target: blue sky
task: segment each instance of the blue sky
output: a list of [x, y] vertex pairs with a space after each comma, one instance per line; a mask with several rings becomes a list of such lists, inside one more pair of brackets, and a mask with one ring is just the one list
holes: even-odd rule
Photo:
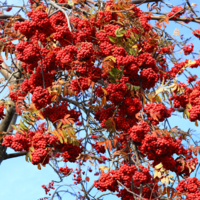
[[[1, 190], [0, 195], [0, 199], [7, 200], [28, 200], [26, 199], [32, 200], [36, 200], [40, 198], [45, 197], [45, 193], [41, 186], [41, 185], [46, 184], [53, 180], [59, 180], [59, 179], [53, 170], [50, 166], [42, 167], [42, 169], [38, 171], [37, 167], [25, 161], [25, 157], [16, 158], [10, 159], [3, 161], [0, 167], [0, 178], [1, 176], [0, 186]], [[169, 118], [169, 122], [172, 127], [177, 126], [186, 132], [190, 128], [196, 130], [196, 137], [198, 141], [200, 139], [199, 134], [199, 127], [194, 126], [194, 124], [188, 120], [181, 118], [172, 116], [174, 117]], [[175, 28], [180, 29], [181, 33], [188, 37], [192, 36], [191, 30], [185, 28], [180, 26], [173, 22], [170, 22], [170, 24], [167, 28], [167, 31], [171, 34], [173, 34]], [[191, 41], [194, 45], [194, 51], [199, 52], [200, 41], [196, 38], [192, 37]], [[7, 0], [8, 4], [21, 5], [22, 0]], [[64, 179], [63, 184], [71, 184], [71, 177]], [[192, 69], [191, 72], [200, 76], [200, 69]], [[189, 25], [196, 29], [200, 28], [198, 24], [190, 23]], [[68, 199], [75, 199], [73, 196], [65, 195], [63, 200]], [[181, 55], [185, 58], [190, 58], [189, 56], [185, 57], [183, 53], [181, 54], [177, 54], [177, 56]], [[194, 0], [190, 3], [197, 3], [198, 5], [199, 0]], [[182, 75], [179, 80], [186, 82]], [[8, 153], [13, 153], [12, 149], [8, 149]], [[103, 199], [108, 200], [111, 196], [108, 196]], [[196, 10], [200, 10], [200, 3]], [[113, 200], [118, 199], [117, 197], [112, 197]], [[175, 1], [181, 4], [182, 1]], [[143, 6], [145, 10], [147, 6]]]

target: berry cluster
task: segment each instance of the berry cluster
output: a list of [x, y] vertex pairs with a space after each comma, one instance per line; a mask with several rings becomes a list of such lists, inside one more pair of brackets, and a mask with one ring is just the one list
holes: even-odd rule
[[169, 17], [174, 20], [176, 20], [176, 18], [177, 18], [184, 14], [185, 12], [185, 10], [180, 6], [174, 6], [172, 9], [172, 11], [168, 13], [168, 17]]
[[[126, 192], [126, 189], [123, 189], [119, 190], [119, 182], [128, 188], [131, 189], [131, 183], [133, 180], [133, 184], [137, 187], [141, 185], [140, 184], [146, 183], [150, 184], [154, 182], [153, 181], [152, 177], [149, 172], [149, 170], [141, 165], [139, 166], [140, 168], [138, 172], [137, 168], [133, 165], [129, 166], [130, 165], [125, 164], [121, 166], [119, 170], [111, 170], [110, 172], [101, 174], [101, 175], [98, 181], [94, 181], [94, 185], [98, 190], [103, 191], [109, 190], [113, 192], [118, 192], [117, 196], [122, 198], [120, 199], [124, 200], [127, 199], [129, 193]], [[151, 190], [146, 186], [143, 187], [142, 197], [144, 198], [149, 196], [151, 192]], [[139, 194], [140, 190], [135, 188], [133, 189], [134, 193]], [[156, 193], [157, 187], [155, 184], [154, 188], [154, 192]], [[129, 198], [132, 200], [133, 196]]]
[[149, 103], [151, 104], [147, 104], [144, 108], [144, 112], [147, 114], [148, 118], [152, 123], [152, 124], [156, 124], [155, 125], [159, 123], [160, 122], [164, 121], [164, 119], [169, 117], [171, 116], [171, 112], [174, 112], [174, 109], [170, 108], [171, 109], [167, 109], [165, 105], [159, 103], [157, 104]]
[[66, 162], [75, 162], [77, 157], [78, 157], [81, 152], [83, 147], [75, 145], [71, 143], [67, 143], [61, 144], [56, 136], [54, 135], [45, 134], [46, 130], [47, 131], [45, 127], [45, 123], [41, 123], [38, 127], [36, 132], [32, 131], [29, 130], [28, 133], [24, 132], [23, 134], [18, 132], [16, 133], [14, 137], [10, 135], [7, 135], [4, 139], [2, 145], [7, 146], [5, 147], [10, 147], [16, 151], [31, 151], [31, 155], [30, 159], [32, 160], [32, 164], [36, 165], [40, 163], [44, 165], [48, 163], [50, 158], [53, 154], [51, 154], [51, 148], [57, 149], [59, 152], [63, 152], [60, 156], [64, 158], [63, 161]]
[[73, 170], [72, 168], [68, 168], [67, 166], [63, 168], [64, 167], [61, 167], [59, 168], [59, 172], [65, 175], [66, 176], [70, 174]]
[[[54, 190], [56, 188], [53, 187], [54, 183], [53, 181], [49, 183], [48, 187], [47, 187], [44, 185], [42, 185], [42, 187], [45, 191], [46, 194], [48, 194], [48, 193], [52, 188]], [[51, 195], [50, 193], [49, 195]]]
[[191, 45], [187, 44], [188, 45], [183, 47], [184, 53], [184, 55], [188, 55], [192, 52], [194, 47], [193, 44], [194, 43], [189, 44]]
[[158, 137], [154, 135], [152, 135], [146, 134], [144, 139], [140, 148], [141, 152], [145, 154], [149, 160], [153, 160], [154, 162], [153, 161], [154, 166], [155, 166], [161, 162], [162, 162], [164, 168], [169, 170], [174, 171], [176, 170], [175, 165], [176, 167], [176, 162], [172, 156], [175, 154], [180, 155], [187, 155], [188, 151], [181, 146], [181, 140], [177, 139], [173, 139], [172, 137], [168, 136]]
[[38, 110], [45, 107], [49, 104], [51, 103], [51, 95], [50, 95], [48, 90], [46, 89], [41, 88], [43, 87], [36, 87], [36, 89], [35, 89], [32, 97], [31, 98], [31, 99], [35, 106]]
[[97, 152], [98, 153], [105, 153], [105, 149], [104, 146], [98, 145], [97, 141], [95, 144], [92, 144], [92, 148], [94, 148]]
[[178, 192], [180, 192], [186, 196], [185, 200], [200, 200], [200, 190], [199, 192], [200, 186], [200, 181], [195, 177], [193, 178], [187, 178], [186, 181], [182, 180], [181, 180], [176, 188]]

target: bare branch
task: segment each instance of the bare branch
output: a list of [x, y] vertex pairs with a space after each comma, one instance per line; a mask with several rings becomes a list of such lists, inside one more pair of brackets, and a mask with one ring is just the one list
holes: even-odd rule
[[64, 14], [66, 18], [68, 23], [68, 27], [71, 32], [72, 30], [70, 22], [69, 17], [63, 8], [58, 5], [54, 2], [50, 0], [50, 4], [59, 10]]
[[4, 159], [4, 160], [12, 158], [14, 158], [26, 155], [28, 153], [24, 151], [24, 152], [15, 153], [11, 154], [7, 154], [5, 158]]

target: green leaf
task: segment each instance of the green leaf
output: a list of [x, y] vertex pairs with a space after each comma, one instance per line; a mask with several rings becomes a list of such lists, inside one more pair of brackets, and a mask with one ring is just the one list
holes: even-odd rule
[[74, 3], [73, 2], [69, 0], [68, 3], [70, 6], [74, 6]]
[[17, 131], [17, 127], [15, 125], [11, 125], [15, 131], [16, 129]]
[[135, 56], [136, 53], [134, 49], [130, 48], [129, 53], [134, 56]]
[[183, 117], [184, 119], [189, 118], [189, 114], [190, 116], [188, 109], [185, 109], [183, 113]]
[[62, 124], [62, 121], [60, 121], [57, 126], [57, 128], [60, 128]]
[[113, 75], [112, 71], [108, 71], [109, 74], [113, 77], [114, 77], [114, 73]]
[[111, 59], [115, 64], [116, 62], [116, 57], [112, 56], [108, 56], [103, 60], [105, 61]]
[[112, 68], [111, 71], [116, 75], [121, 72], [118, 68]]
[[72, 141], [71, 137], [66, 138], [68, 139], [68, 143], [71, 144], [72, 142]]
[[94, 13], [92, 12], [95, 11], [96, 11], [94, 7], [93, 6], [90, 10], [90, 14]]
[[62, 126], [62, 128], [71, 127], [71, 125], [70, 124], [66, 124]]
[[186, 115], [188, 119], [190, 116], [190, 114], [187, 108], [186, 111]]
[[123, 36], [126, 31], [124, 30], [122, 29], [124, 28], [119, 28], [121, 29], [116, 29], [115, 34], [117, 37], [123, 37]]
[[80, 145], [78, 140], [75, 140], [74, 143], [75, 145], [79, 146]]
[[115, 35], [117, 35], [119, 31], [119, 29], [118, 27], [115, 31]]
[[28, 131], [29, 130], [27, 126], [24, 126], [26, 125], [22, 122], [20, 122], [19, 127], [23, 129], [24, 130]]
[[135, 91], [141, 88], [139, 87], [141, 86], [133, 86], [133, 87]]
[[160, 96], [158, 94], [156, 97], [157, 102], [161, 103], [161, 101], [162, 101]]
[[108, 36], [110, 41], [113, 43], [116, 43], [116, 38], [111, 36]]
[[61, 136], [59, 138], [60, 143], [63, 144], [63, 140]]
[[121, 34], [117, 34], [116, 37], [123, 37], [125, 35]]
[[66, 136], [68, 135], [65, 129], [62, 129], [62, 130], [64, 137], [68, 137]]
[[33, 125], [25, 118], [24, 117], [23, 122], [29, 125]]
[[127, 31], [123, 30], [119, 32], [121, 33], [119, 34], [122, 34], [127, 33], [125, 32]]

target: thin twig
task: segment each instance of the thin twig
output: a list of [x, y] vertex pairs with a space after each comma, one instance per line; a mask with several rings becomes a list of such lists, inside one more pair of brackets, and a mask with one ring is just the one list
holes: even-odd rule
[[62, 12], [65, 16], [67, 20], [69, 30], [72, 32], [72, 30], [70, 22], [69, 17], [65, 11], [62, 7], [58, 5], [54, 2], [50, 0], [50, 4]]

